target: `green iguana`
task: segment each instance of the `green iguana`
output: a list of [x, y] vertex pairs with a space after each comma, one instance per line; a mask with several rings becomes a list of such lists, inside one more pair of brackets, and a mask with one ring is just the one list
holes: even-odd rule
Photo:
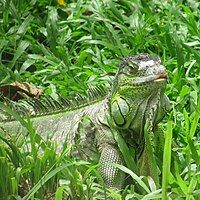
[[[39, 114], [35, 114], [30, 117], [34, 128], [46, 141], [48, 139], [57, 141], [60, 149], [66, 142], [74, 145], [73, 155], [87, 160], [94, 159], [99, 160], [99, 170], [107, 186], [120, 188], [123, 184], [123, 180], [119, 180], [121, 176], [119, 170], [112, 163], [124, 164], [124, 161], [116, 141], [113, 135], [113, 129], [118, 131], [128, 146], [135, 149], [137, 156], [136, 162], [140, 164], [140, 160], [144, 146], [144, 129], [147, 123], [153, 131], [165, 114], [169, 101], [164, 92], [166, 84], [167, 75], [165, 67], [161, 63], [159, 58], [151, 56], [147, 54], [141, 54], [137, 56], [128, 56], [123, 59], [118, 71], [115, 76], [112, 86], [108, 93], [99, 87], [100, 93], [92, 89], [89, 100], [83, 99], [81, 104], [73, 103], [78, 101], [82, 98], [67, 100], [62, 99], [59, 103], [53, 103], [57, 110], [50, 111], [47, 109], [48, 105], [37, 100], [32, 109], [36, 111], [38, 106], [42, 109]], [[14, 134], [20, 132], [27, 133], [26, 129], [17, 121], [13, 119], [0, 122], [0, 127], [5, 133]], [[110, 123], [114, 124], [112, 129]]]

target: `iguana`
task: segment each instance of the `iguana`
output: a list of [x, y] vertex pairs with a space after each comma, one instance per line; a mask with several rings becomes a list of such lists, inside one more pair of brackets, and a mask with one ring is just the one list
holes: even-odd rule
[[[90, 90], [90, 98], [86, 99], [81, 97], [80, 95], [78, 99], [64, 100], [64, 98], [50, 107], [58, 107], [52, 111], [47, 110], [48, 105], [37, 100], [33, 108], [36, 112], [38, 106], [41, 112], [30, 116], [33, 126], [37, 133], [41, 135], [46, 140], [54, 140], [58, 142], [60, 148], [67, 143], [74, 144], [73, 154], [84, 159], [95, 159], [99, 161], [99, 170], [107, 186], [120, 188], [123, 184], [123, 180], [119, 180], [121, 176], [119, 170], [112, 163], [124, 164], [124, 161], [116, 141], [113, 135], [113, 129], [118, 131], [128, 146], [135, 149], [137, 155], [136, 162], [140, 164], [141, 159], [145, 141], [144, 136], [144, 130], [147, 123], [152, 131], [163, 118], [167, 109], [169, 102], [168, 98], [164, 93], [167, 77], [166, 70], [158, 57], [153, 57], [148, 54], [140, 54], [136, 56], [128, 56], [123, 59], [118, 71], [115, 76], [111, 87], [108, 92], [100, 88], [96, 90]], [[3, 132], [11, 134], [15, 134], [19, 132], [26, 133], [28, 132], [17, 120], [13, 119], [0, 122], [0, 127]], [[79, 99], [82, 99], [80, 104], [73, 103], [81, 101]]]

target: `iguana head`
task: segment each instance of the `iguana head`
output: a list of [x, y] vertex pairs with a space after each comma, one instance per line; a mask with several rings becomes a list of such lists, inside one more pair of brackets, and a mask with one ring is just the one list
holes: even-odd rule
[[157, 110], [160, 105], [156, 105], [163, 99], [165, 86], [166, 86], [167, 75], [165, 67], [161, 63], [160, 59], [157, 57], [153, 57], [147, 54], [139, 54], [141, 55], [130, 57], [126, 57], [123, 59], [118, 72], [116, 76], [111, 95], [110, 107], [111, 115], [114, 120], [116, 125], [123, 128], [128, 128], [132, 122], [133, 126], [137, 127], [137, 122], [133, 125], [132, 121], [134, 120], [142, 123], [143, 117], [147, 111], [153, 107]]
[[116, 76], [116, 81], [114, 85], [115, 89], [114, 90], [123, 95], [124, 93], [127, 96], [130, 92], [130, 95], [141, 93], [143, 97], [154, 91], [156, 92], [157, 89], [164, 89], [166, 84], [167, 76], [166, 70], [165, 68], [161, 63], [160, 58], [156, 57], [153, 57], [147, 54], [139, 54], [141, 55], [130, 57], [132, 56], [126, 57], [123, 59], [118, 72]]

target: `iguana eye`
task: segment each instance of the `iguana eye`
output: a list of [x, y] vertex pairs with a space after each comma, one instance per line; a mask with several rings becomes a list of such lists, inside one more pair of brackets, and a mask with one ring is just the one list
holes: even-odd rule
[[139, 68], [139, 67], [135, 62], [131, 61], [127, 63], [129, 69], [128, 69], [130, 74], [136, 74], [138, 72]]

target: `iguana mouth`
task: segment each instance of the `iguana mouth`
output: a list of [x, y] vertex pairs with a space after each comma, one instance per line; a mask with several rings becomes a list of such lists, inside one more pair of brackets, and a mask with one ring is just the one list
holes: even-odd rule
[[149, 83], [156, 82], [163, 82], [167, 80], [168, 78], [167, 74], [163, 73], [161, 74], [159, 74], [152, 76], [139, 78], [134, 80], [134, 81], [125, 80], [121, 85], [120, 87], [126, 86], [125, 87], [128, 85], [133, 85], [131, 84], [139, 86], [145, 85], [149, 85]]
[[168, 79], [168, 78], [167, 74], [163, 73], [158, 75], [157, 75], [154, 80], [154, 81], [158, 82], [159, 81], [164, 81]]
[[125, 83], [121, 84], [121, 87], [133, 84], [134, 85], [138, 85], [136, 86], [143, 85], [149, 85], [149, 83], [154, 82], [158, 82], [165, 81], [169, 78], [168, 77], [166, 73], [162, 73], [155, 75], [146, 77], [138, 78], [133, 81], [127, 81], [127, 80], [123, 82]]

